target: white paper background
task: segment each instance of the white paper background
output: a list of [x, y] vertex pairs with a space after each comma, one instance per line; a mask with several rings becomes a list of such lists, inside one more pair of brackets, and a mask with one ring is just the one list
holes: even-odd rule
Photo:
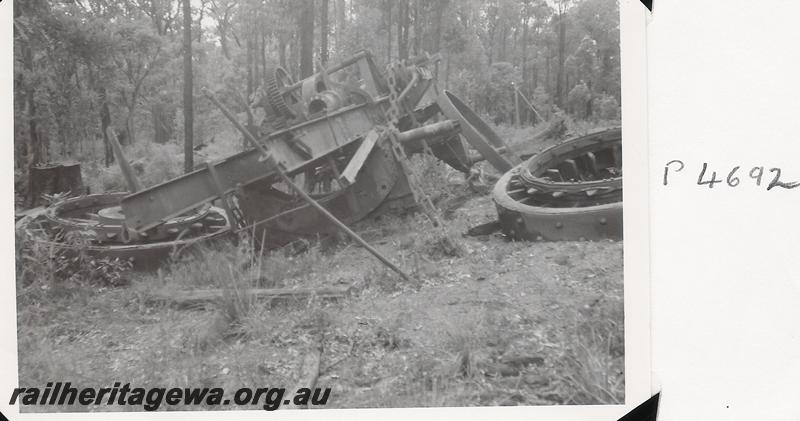
[[[653, 361], [655, 382], [663, 388], [660, 420], [800, 420], [798, 404], [800, 381], [800, 189], [766, 191], [745, 177], [736, 189], [720, 183], [712, 189], [696, 185], [699, 168], [706, 161], [719, 171], [723, 180], [734, 166], [740, 165], [746, 170], [756, 166], [783, 167], [786, 182], [800, 179], [800, 1], [656, 0], [653, 18], [648, 27], [652, 231]], [[671, 159], [685, 160], [687, 169], [671, 177], [670, 186], [665, 188], [660, 177], [664, 164]]]

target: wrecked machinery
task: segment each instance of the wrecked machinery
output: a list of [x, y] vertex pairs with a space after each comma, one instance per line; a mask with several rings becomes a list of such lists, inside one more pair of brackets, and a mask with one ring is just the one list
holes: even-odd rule
[[[89, 195], [63, 200], [46, 209], [36, 220], [44, 239], [55, 247], [79, 249], [96, 255], [133, 260], [135, 267], [148, 268], [196, 243], [244, 231], [269, 248], [280, 247], [302, 237], [345, 232], [399, 274], [404, 274], [348, 228], [349, 224], [390, 209], [419, 207], [435, 225], [442, 223], [408, 157], [425, 152], [466, 174], [477, 161], [485, 160], [503, 175], [495, 188], [493, 196], [504, 232], [514, 239], [572, 240], [621, 237], [621, 167], [619, 130], [570, 140], [520, 163], [497, 134], [476, 113], [451, 92], [438, 90], [432, 69], [439, 57], [426, 56], [389, 64], [383, 71], [376, 66], [369, 51], [362, 51], [354, 55], [307, 78], [296, 82], [280, 66], [269, 70], [251, 106], [263, 110], [264, 118], [259, 128], [245, 128], [210, 91], [203, 91], [250, 143], [249, 149], [213, 163], [207, 163], [180, 177], [146, 188], [139, 183], [110, 132], [111, 142], [130, 192]], [[79, 245], [66, 239], [80, 237]]]
[[[211, 92], [204, 91], [249, 141], [252, 148], [155, 186], [143, 188], [115, 145], [130, 192], [92, 195], [68, 199], [46, 209], [41, 226], [50, 233], [50, 241], [62, 247], [73, 247], [63, 240], [65, 234], [80, 232], [91, 253], [133, 259], [136, 266], [150, 266], [162, 257], [200, 241], [216, 238], [231, 232], [248, 231], [269, 247], [282, 246], [301, 236], [326, 234], [385, 209], [419, 206], [437, 224], [436, 213], [409, 161], [409, 155], [428, 152], [457, 170], [467, 172], [480, 155], [501, 171], [509, 170], [518, 160], [509, 154], [500, 138], [452, 93], [437, 90], [431, 67], [439, 58], [427, 56], [390, 64], [381, 72], [368, 51], [363, 51], [296, 83], [282, 67], [270, 69], [251, 107], [263, 109], [264, 119], [256, 134], [241, 125]], [[468, 145], [481, 154], [470, 154]]]
[[521, 240], [573, 240], [622, 239], [623, 232], [622, 193], [622, 160], [621, 127], [597, 131], [570, 139], [545, 150], [504, 174], [497, 183], [493, 191], [493, 198], [497, 207], [500, 225], [507, 236]]

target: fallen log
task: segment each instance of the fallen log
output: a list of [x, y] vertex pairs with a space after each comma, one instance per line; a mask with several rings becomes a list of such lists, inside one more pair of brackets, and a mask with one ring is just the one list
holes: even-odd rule
[[[322, 340], [319, 336], [311, 345], [308, 352], [304, 356], [299, 371], [299, 379], [295, 387], [292, 391], [296, 393], [302, 388], [306, 388], [313, 391], [318, 380], [320, 372], [321, 358], [323, 350]], [[297, 405], [292, 402], [291, 404], [284, 406], [284, 408], [291, 409], [308, 409], [308, 404]]]
[[[314, 289], [289, 289], [285, 288], [267, 289], [258, 288], [241, 290], [242, 295], [251, 297], [256, 300], [289, 301], [301, 301], [314, 297], [324, 300], [334, 300], [343, 298], [349, 295], [351, 287], [329, 287]], [[180, 308], [203, 307], [214, 303], [224, 298], [227, 293], [225, 289], [205, 289], [199, 290], [160, 291], [152, 293], [150, 299], [157, 302], [164, 302]]]

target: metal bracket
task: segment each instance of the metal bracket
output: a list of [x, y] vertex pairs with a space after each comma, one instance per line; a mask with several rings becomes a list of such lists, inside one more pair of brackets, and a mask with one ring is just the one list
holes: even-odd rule
[[227, 194], [219, 174], [212, 163], [206, 162], [205, 165], [212, 181], [213, 186], [220, 200], [222, 208], [223, 208], [228, 218], [229, 223], [232, 227], [241, 228], [244, 224], [243, 220], [238, 213], [235, 213], [229, 201], [229, 195]]

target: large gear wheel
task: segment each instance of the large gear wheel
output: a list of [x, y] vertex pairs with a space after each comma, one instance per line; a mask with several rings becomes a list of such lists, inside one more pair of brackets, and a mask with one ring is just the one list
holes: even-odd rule
[[505, 234], [517, 240], [548, 240], [552, 241], [577, 240], [623, 239], [621, 128], [615, 128], [596, 132], [574, 138], [549, 148], [504, 174], [493, 189], [493, 198], [496, 204], [500, 223]]
[[[281, 67], [275, 67], [266, 71], [265, 85], [268, 103], [277, 116], [281, 117], [288, 120], [293, 120], [303, 116], [301, 111], [298, 106], [302, 102], [296, 91], [286, 92], [285, 89], [293, 84], [293, 80], [286, 70]], [[268, 116], [270, 111], [265, 108]]]
[[193, 245], [221, 238], [229, 234], [231, 226], [225, 212], [221, 209], [205, 205], [177, 217], [166, 220], [163, 224], [144, 233], [139, 233], [136, 239], [126, 234], [125, 217], [119, 206], [120, 200], [129, 193], [103, 193], [69, 198], [52, 205], [42, 213], [18, 226], [30, 232], [32, 241], [71, 256], [83, 253], [100, 258], [118, 259], [133, 262], [133, 269], [152, 269], [168, 258]]

